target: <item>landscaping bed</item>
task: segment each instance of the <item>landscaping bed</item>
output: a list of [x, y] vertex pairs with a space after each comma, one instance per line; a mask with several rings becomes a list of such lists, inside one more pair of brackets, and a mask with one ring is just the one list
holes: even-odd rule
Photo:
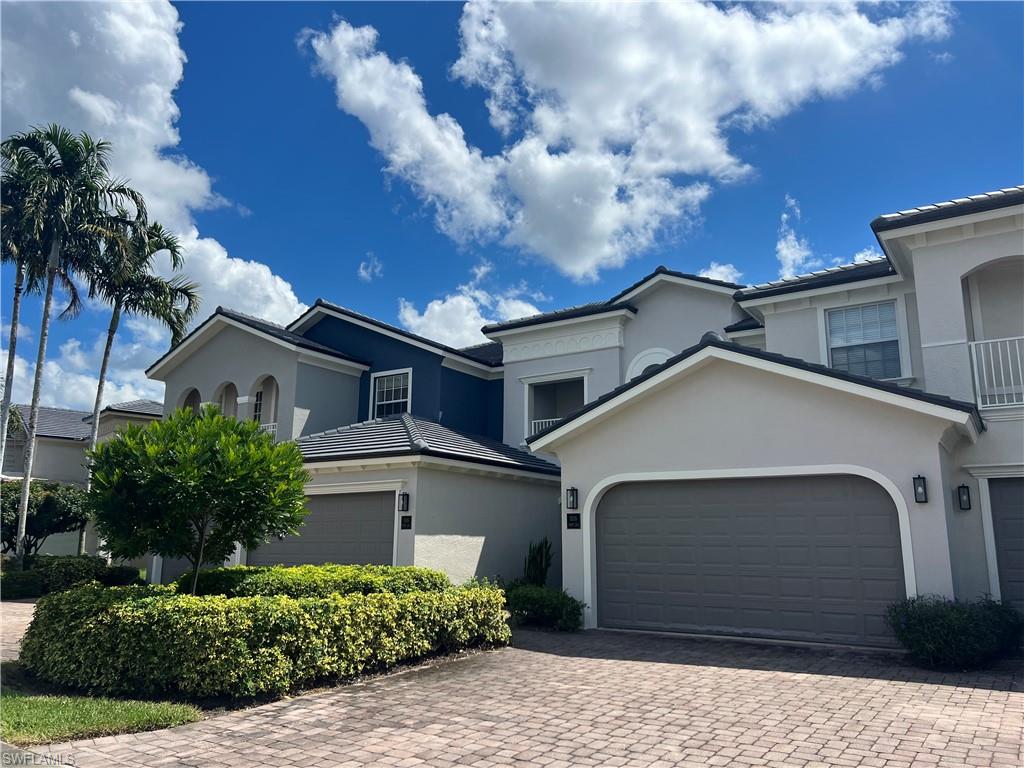
[[138, 568], [118, 565], [110, 566], [103, 557], [84, 555], [52, 556], [46, 554], [27, 557], [25, 570], [14, 570], [10, 564], [5, 564], [0, 574], [0, 597], [6, 600], [33, 598], [54, 592], [58, 592], [89, 581], [98, 581], [107, 586], [119, 586], [142, 583]]
[[[26, 669], [43, 681], [94, 694], [184, 697], [197, 700], [222, 697], [233, 699], [280, 695], [296, 689], [389, 668], [406, 661], [470, 648], [505, 645], [510, 638], [503, 591], [486, 585], [410, 592], [332, 593], [310, 597], [279, 595], [234, 596], [180, 594], [175, 587], [106, 587], [90, 584], [41, 598], [22, 644], [21, 660]], [[431, 578], [428, 574], [394, 574], [396, 579]]]

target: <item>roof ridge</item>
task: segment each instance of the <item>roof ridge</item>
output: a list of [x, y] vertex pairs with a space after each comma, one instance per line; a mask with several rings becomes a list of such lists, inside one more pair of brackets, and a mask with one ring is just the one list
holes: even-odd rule
[[407, 412], [402, 412], [400, 419], [405, 427], [411, 443], [418, 449], [425, 449], [430, 447], [429, 442], [425, 439], [420, 431], [417, 421], [412, 415]]
[[[62, 411], [72, 413], [80, 413], [91, 414], [91, 411], [85, 411], [83, 410], [51, 406], [41, 404], [38, 406], [40, 409], [44, 408], [52, 410]], [[31, 409], [31, 405], [22, 403], [12, 403], [10, 407], [24, 408]]]

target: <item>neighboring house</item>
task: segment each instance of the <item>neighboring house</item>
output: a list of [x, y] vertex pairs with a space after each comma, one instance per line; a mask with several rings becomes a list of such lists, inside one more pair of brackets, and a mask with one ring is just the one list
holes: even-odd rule
[[[91, 433], [92, 412], [40, 406], [33, 471], [33, 480], [59, 482], [85, 486], [88, 478], [85, 461]], [[101, 410], [98, 440], [103, 441], [127, 424], [144, 424], [161, 418], [164, 405], [154, 400], [136, 400], [110, 405]], [[8, 437], [4, 455], [3, 479], [17, 479], [23, 477], [25, 436], [24, 432]], [[48, 537], [41, 550], [41, 554], [72, 554], [77, 552], [78, 533], [66, 533]], [[30, 406], [16, 403], [12, 408], [16, 409], [27, 424]], [[87, 538], [87, 550], [95, 552], [95, 538], [91, 533]]]
[[313, 474], [308, 535], [238, 555], [252, 562], [386, 561], [439, 566], [454, 576], [520, 576], [527, 543], [561, 529], [561, 585], [587, 603], [586, 625], [735, 634], [873, 645], [891, 643], [881, 617], [887, 604], [905, 595], [934, 594], [971, 598], [988, 593], [1024, 608], [1024, 186], [880, 217], [872, 225], [884, 257], [748, 288], [661, 267], [608, 300], [484, 327], [491, 343], [458, 351], [321, 300], [286, 329], [221, 309], [149, 372], [167, 383], [165, 409], [216, 401], [228, 413], [257, 418], [282, 439], [297, 439]]

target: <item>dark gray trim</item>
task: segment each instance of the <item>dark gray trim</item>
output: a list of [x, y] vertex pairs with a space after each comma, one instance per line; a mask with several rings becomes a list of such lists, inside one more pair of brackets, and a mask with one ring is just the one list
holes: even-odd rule
[[748, 288], [735, 292], [734, 299], [738, 302], [775, 296], [858, 282], [896, 275], [896, 271], [888, 260], [883, 260], [860, 265], [849, 266], [814, 274], [798, 277], [780, 284], [768, 284], [763, 287]]
[[727, 333], [754, 330], [763, 330], [763, 324], [754, 317], [748, 316], [725, 327], [724, 330]]
[[760, 350], [715, 338], [704, 338], [700, 343], [685, 350], [654, 369], [610, 391], [554, 424], [527, 439], [528, 445], [595, 409], [708, 347], [712, 347], [787, 366], [917, 400], [971, 414], [979, 431], [984, 431], [985, 427], [975, 404], [927, 392], [840, 371], [818, 364], [809, 363], [803, 360]]
[[726, 281], [722, 281], [693, 274], [669, 269], [663, 265], [659, 265], [655, 270], [609, 299], [607, 303], [613, 303], [655, 278], [664, 275], [704, 283], [709, 285], [731, 289], [743, 289], [743, 285]]
[[624, 310], [636, 315], [637, 308], [631, 304], [623, 302], [614, 303], [604, 302], [595, 303], [567, 308], [520, 319], [486, 325], [481, 329], [484, 334], [499, 331], [504, 331], [559, 321], [599, 315]]
[[871, 228], [875, 233], [897, 229], [1016, 205], [1024, 204], [1024, 184], [986, 193], [879, 216], [871, 222]]

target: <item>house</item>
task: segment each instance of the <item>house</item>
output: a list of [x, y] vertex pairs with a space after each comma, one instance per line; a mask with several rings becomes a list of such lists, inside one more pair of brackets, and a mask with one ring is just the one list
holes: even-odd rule
[[[33, 479], [85, 486], [88, 479], [85, 454], [91, 435], [92, 412], [40, 406], [33, 471]], [[101, 410], [98, 440], [103, 441], [128, 424], [143, 424], [159, 419], [163, 412], [163, 404], [152, 400], [136, 400], [109, 405]], [[25, 434], [22, 430], [9, 437], [5, 446], [2, 477], [6, 480], [23, 478]], [[78, 553], [78, 534], [73, 532], [48, 536], [40, 552], [54, 555]], [[11, 407], [19, 412], [23, 423], [28, 421], [30, 406], [23, 404], [15, 404]], [[95, 537], [90, 530], [87, 536], [87, 550], [95, 553]]]
[[285, 328], [221, 309], [148, 372], [167, 384], [165, 410], [215, 401], [227, 412], [256, 419], [281, 439], [296, 439], [312, 474], [307, 535], [238, 554], [238, 562], [317, 562], [336, 559], [438, 566], [454, 576], [518, 576], [528, 542], [546, 535], [561, 544], [557, 566], [563, 587], [586, 603], [586, 626], [732, 634], [865, 645], [892, 643], [882, 619], [886, 605], [906, 595], [933, 594], [971, 598], [988, 594], [1024, 608], [1024, 186], [881, 216], [871, 223], [882, 257], [761, 285], [743, 286], [660, 267], [607, 300], [484, 327], [489, 344], [455, 350], [322, 300]]

